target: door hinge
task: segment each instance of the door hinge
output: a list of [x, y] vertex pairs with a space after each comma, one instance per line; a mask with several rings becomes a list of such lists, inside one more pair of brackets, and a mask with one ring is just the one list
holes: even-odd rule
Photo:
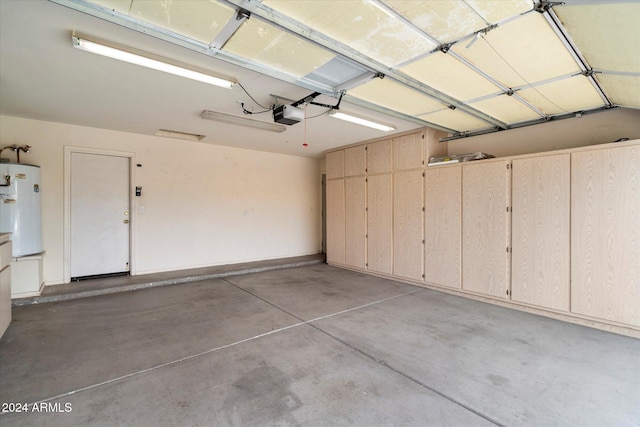
[[425, 240], [423, 238], [422, 243], [423, 244], [425, 244]]
[[421, 275], [423, 279], [425, 278], [425, 274], [423, 274]]
[[506, 249], [507, 254], [508, 252], [509, 254], [510, 249], [508, 246]]
[[510, 294], [510, 293], [508, 289], [506, 291], [507, 296], [508, 295]]
[[425, 212], [425, 207], [422, 207], [422, 212]]

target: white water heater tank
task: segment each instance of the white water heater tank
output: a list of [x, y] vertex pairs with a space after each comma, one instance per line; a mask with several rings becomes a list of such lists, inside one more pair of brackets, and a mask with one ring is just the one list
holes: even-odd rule
[[40, 185], [40, 170], [39, 166], [11, 163], [0, 163], [0, 232], [10, 232], [13, 250], [12, 254], [14, 258], [30, 255], [42, 253], [41, 208]]

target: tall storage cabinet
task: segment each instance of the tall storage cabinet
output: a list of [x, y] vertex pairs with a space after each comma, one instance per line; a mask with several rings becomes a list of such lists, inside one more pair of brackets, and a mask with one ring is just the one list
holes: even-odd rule
[[570, 154], [513, 160], [512, 174], [512, 300], [563, 311], [569, 311], [570, 233]]
[[393, 273], [393, 255], [392, 248], [393, 242], [392, 238], [393, 228], [393, 185], [392, 140], [383, 140], [367, 145], [367, 268], [371, 271], [388, 274]]
[[425, 172], [425, 247], [425, 281], [432, 283], [454, 288], [461, 288], [461, 234], [462, 230], [461, 225], [462, 203], [461, 195], [462, 175], [460, 166], [448, 167], [428, 168]]
[[629, 142], [429, 167], [425, 166], [430, 156], [445, 156], [446, 145], [437, 143], [438, 133], [424, 131], [371, 142], [327, 153], [327, 259], [329, 263], [481, 300], [634, 336], [640, 337], [640, 166], [640, 141]]
[[509, 281], [509, 237], [510, 217], [507, 211], [510, 200], [510, 186], [509, 161], [492, 161], [487, 163], [468, 164], [462, 167], [463, 180], [462, 191], [463, 210], [462, 235], [463, 289], [485, 295], [502, 298], [508, 297]]
[[326, 198], [327, 244], [327, 261], [330, 263], [345, 264], [345, 199], [344, 176], [344, 151], [335, 151], [327, 154], [326, 159], [327, 182], [326, 183]]
[[345, 244], [348, 249], [345, 253], [345, 264], [360, 268], [366, 268], [366, 186], [365, 177], [350, 177], [345, 179]]
[[572, 153], [571, 177], [572, 181], [571, 219], [571, 312], [636, 326], [640, 326], [640, 148], [636, 145]]
[[421, 169], [417, 171], [402, 172], [394, 174], [394, 188], [393, 197], [394, 201], [393, 228], [393, 274], [401, 277], [418, 280], [423, 280], [423, 203], [422, 199], [423, 189], [423, 173]]

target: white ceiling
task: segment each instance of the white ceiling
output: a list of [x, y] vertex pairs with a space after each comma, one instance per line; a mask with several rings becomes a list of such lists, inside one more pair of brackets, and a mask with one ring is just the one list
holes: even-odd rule
[[[307, 1], [275, 0], [251, 1], [165, 0], [54, 0], [0, 0], [0, 114], [153, 135], [159, 128], [205, 135], [201, 142], [315, 157], [332, 148], [386, 135], [382, 132], [328, 118], [326, 108], [307, 105], [307, 119], [278, 134], [204, 120], [199, 115], [205, 109], [243, 117], [240, 101], [255, 112], [263, 110], [239, 87], [223, 89], [73, 49], [71, 31], [157, 55], [237, 81], [263, 106], [273, 105], [276, 94], [288, 103], [316, 91], [324, 93], [315, 101], [334, 106], [346, 81], [358, 75], [373, 76], [348, 89], [339, 110], [394, 125], [398, 133], [427, 125], [458, 134], [471, 134], [515, 127], [614, 106], [640, 108], [640, 2], [568, 0], [566, 4], [550, 7], [527, 0], [478, 1], [474, 0], [420, 1], [393, 0]], [[235, 20], [239, 8], [251, 13], [250, 20]], [[270, 113], [249, 116], [255, 119], [272, 122]]]

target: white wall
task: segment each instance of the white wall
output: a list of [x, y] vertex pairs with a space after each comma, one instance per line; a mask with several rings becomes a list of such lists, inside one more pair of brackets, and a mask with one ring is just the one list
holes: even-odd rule
[[448, 154], [452, 155], [482, 151], [500, 157], [572, 148], [612, 142], [620, 138], [640, 139], [640, 110], [626, 109], [615, 109], [603, 112], [586, 115], [580, 118], [573, 118], [488, 134], [451, 141], [448, 144]]
[[[132, 231], [135, 244], [132, 254], [132, 271], [137, 274], [312, 254], [321, 252], [320, 160], [91, 128], [4, 116], [0, 116], [0, 145], [32, 145], [30, 153], [21, 155], [21, 162], [41, 166], [42, 208], [45, 284], [63, 283], [64, 207], [64, 146], [73, 146], [134, 153], [134, 162], [143, 166], [134, 168], [134, 186], [143, 186], [143, 196], [134, 198], [132, 209]], [[5, 151], [2, 155], [15, 161], [13, 152]]]

